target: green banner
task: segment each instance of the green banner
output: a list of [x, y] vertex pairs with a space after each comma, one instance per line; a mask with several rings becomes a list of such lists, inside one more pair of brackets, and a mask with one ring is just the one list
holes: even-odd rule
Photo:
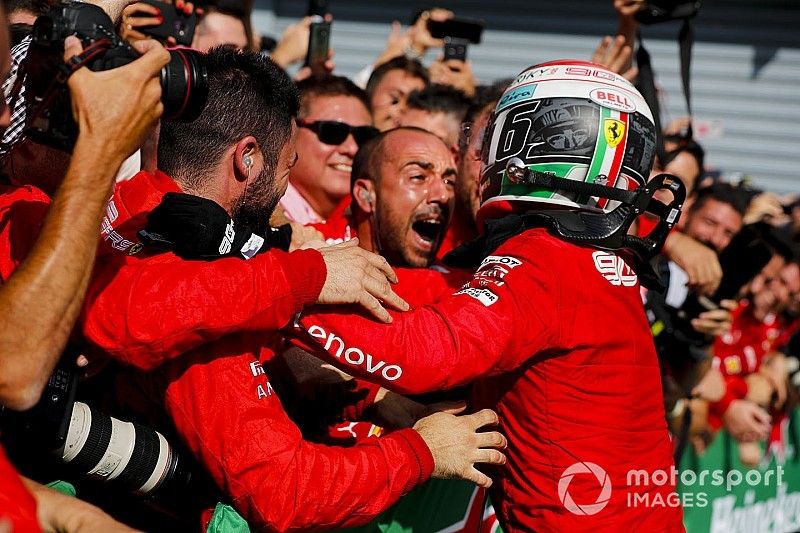
[[740, 463], [737, 443], [726, 433], [720, 432], [705, 453], [699, 456], [688, 446], [680, 464], [679, 491], [684, 509], [684, 522], [688, 533], [786, 533], [800, 531], [800, 457], [796, 446], [800, 439], [800, 408], [792, 412], [782, 443], [785, 453], [782, 461], [777, 461], [772, 453], [768, 454], [768, 459], [756, 468], [749, 469]]

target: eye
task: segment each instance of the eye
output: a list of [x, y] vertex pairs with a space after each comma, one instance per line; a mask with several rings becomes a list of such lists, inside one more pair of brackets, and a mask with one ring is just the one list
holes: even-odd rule
[[453, 178], [443, 178], [443, 183], [444, 181], [445, 186], [452, 188], [456, 187], [455, 186], [455, 179]]

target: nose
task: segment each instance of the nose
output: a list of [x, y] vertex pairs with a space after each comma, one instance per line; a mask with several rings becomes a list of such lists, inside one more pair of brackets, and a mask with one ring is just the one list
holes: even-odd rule
[[429, 203], [447, 204], [453, 196], [452, 188], [448, 187], [445, 178], [435, 177], [431, 181], [428, 191], [427, 198]]
[[358, 145], [355, 140], [355, 139], [351, 132], [344, 141], [338, 146], [338, 150], [341, 154], [349, 156], [351, 158], [353, 158], [358, 150]]
[[714, 232], [711, 239], [711, 242], [717, 252], [721, 252], [730, 242], [730, 238], [723, 230], [719, 229]]

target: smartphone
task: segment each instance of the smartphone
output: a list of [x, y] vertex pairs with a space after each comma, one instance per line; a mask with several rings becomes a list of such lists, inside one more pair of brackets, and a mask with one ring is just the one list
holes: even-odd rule
[[309, 0], [308, 5], [307, 16], [313, 16], [324, 17], [329, 11], [328, 0]]
[[462, 39], [451, 37], [445, 37], [444, 42], [443, 53], [445, 61], [453, 59], [465, 61], [467, 56], [467, 49], [469, 41]]
[[305, 66], [309, 66], [314, 74], [324, 74], [325, 70], [324, 65], [328, 58], [330, 42], [331, 26], [331, 22], [313, 22], [310, 26], [310, 30], [309, 43], [305, 62]]
[[452, 18], [444, 21], [428, 20], [427, 26], [431, 36], [437, 39], [443, 39], [447, 37], [460, 39], [475, 44], [480, 44], [484, 25], [480, 20]]
[[[160, 9], [163, 20], [160, 25], [143, 26], [139, 28], [140, 32], [155, 38], [160, 41], [165, 42], [169, 37], [173, 37], [178, 45], [191, 46], [197, 23], [197, 15], [194, 11], [191, 15], [186, 15], [183, 11], [175, 8], [174, 4], [156, 0], [139, 0], [142, 2]], [[151, 16], [143, 14], [142, 16]]]

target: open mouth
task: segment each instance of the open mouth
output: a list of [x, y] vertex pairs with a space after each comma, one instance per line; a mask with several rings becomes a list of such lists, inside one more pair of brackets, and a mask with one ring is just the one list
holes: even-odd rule
[[426, 220], [417, 220], [412, 225], [412, 230], [425, 242], [432, 244], [438, 240], [441, 234], [443, 227], [441, 220], [437, 219], [428, 219]]

